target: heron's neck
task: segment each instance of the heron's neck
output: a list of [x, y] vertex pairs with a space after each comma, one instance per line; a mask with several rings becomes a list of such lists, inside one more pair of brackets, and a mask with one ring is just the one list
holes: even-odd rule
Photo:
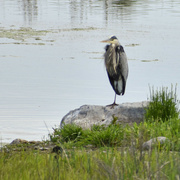
[[119, 45], [121, 44], [119, 43], [113, 43], [110, 45], [114, 48]]

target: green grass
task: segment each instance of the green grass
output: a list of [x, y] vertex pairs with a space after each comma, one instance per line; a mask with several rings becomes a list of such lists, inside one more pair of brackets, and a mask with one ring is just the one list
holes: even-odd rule
[[74, 124], [66, 124], [68, 125], [63, 125], [63, 127], [61, 128], [53, 128], [54, 132], [53, 134], [50, 134], [51, 141], [54, 142], [60, 141], [63, 142], [73, 141], [76, 142], [84, 135], [84, 132], [81, 127]]
[[[104, 126], [100, 126], [96, 125], [91, 128], [91, 130], [84, 130], [76, 125], [72, 124], [72, 125], [68, 124], [63, 126], [63, 128], [56, 128], [53, 134], [50, 135], [51, 141], [64, 146], [65, 148], [80, 147], [86, 147], [88, 144], [95, 148], [100, 147], [124, 147], [131, 146], [132, 143], [135, 143], [136, 148], [141, 149], [142, 143], [152, 138], [160, 136], [164, 136], [168, 138], [172, 143], [170, 148], [175, 150], [180, 151], [180, 119], [171, 118], [169, 121], [146, 121], [139, 124], [134, 123], [133, 125], [128, 125], [124, 126], [117, 124], [112, 124], [106, 127]], [[66, 137], [74, 137], [72, 138], [68, 138]]]
[[[34, 151], [33, 148], [19, 146], [17, 149], [14, 145], [0, 150], [0, 180], [28, 180], [32, 179], [45, 180], [78, 180], [80, 179], [85, 180], [89, 179], [98, 180], [112, 180], [123, 179], [127, 180], [142, 179], [147, 179], [180, 180], [180, 120], [178, 114], [176, 90], [174, 94], [171, 88], [170, 93], [167, 88], [163, 88], [158, 91], [151, 90], [151, 101], [149, 106], [146, 110], [146, 120], [138, 124], [134, 123], [133, 125], [121, 125], [116, 123], [117, 119], [114, 115], [112, 123], [108, 126], [93, 125], [91, 129], [84, 129], [74, 124], [65, 124], [61, 127], [54, 128], [54, 132], [50, 136], [50, 141], [61, 147], [63, 151], [59, 153]], [[169, 139], [168, 143], [159, 146], [159, 144], [149, 151], [143, 151], [142, 147], [143, 143], [150, 139], [154, 138], [159, 136], [164, 136]]]
[[117, 124], [113, 124], [106, 127], [104, 126], [94, 125], [90, 130], [88, 129], [83, 130], [82, 128], [74, 124], [66, 124], [68, 125], [63, 125], [63, 128], [58, 128], [54, 129], [54, 133], [50, 134], [50, 138], [52, 142], [55, 142], [63, 144], [68, 146], [70, 145], [79, 147], [80, 146], [84, 146], [90, 144], [94, 146], [95, 147], [116, 146], [120, 146], [122, 144], [122, 140], [126, 137], [123, 136], [129, 137], [130, 139], [130, 133], [127, 125], [127, 128], [122, 126], [122, 125]]
[[148, 108], [147, 107], [145, 116], [146, 120], [158, 120], [167, 121], [171, 118], [178, 118], [179, 114], [178, 107], [179, 109], [179, 102], [177, 99], [177, 93], [176, 95], [177, 85], [173, 91], [173, 87], [171, 84], [171, 88], [169, 91], [167, 87], [163, 87], [155, 91], [154, 88], [150, 88], [150, 102]]
[[94, 150], [88, 150], [84, 148], [67, 150], [61, 155], [57, 155], [53, 153], [49, 154], [32, 151], [16, 152], [0, 152], [0, 179], [5, 180], [28, 180], [32, 179], [34, 180], [38, 179], [48, 180], [52, 179], [53, 180], [75, 180], [84, 179], [82, 180], [91, 179], [99, 180], [114, 179], [169, 179], [173, 180], [178, 179], [179, 175], [180, 161], [180, 157], [178, 152], [162, 151], [155, 150], [148, 152], [143, 153], [139, 151], [132, 147], [130, 148], [105, 148], [101, 148]]

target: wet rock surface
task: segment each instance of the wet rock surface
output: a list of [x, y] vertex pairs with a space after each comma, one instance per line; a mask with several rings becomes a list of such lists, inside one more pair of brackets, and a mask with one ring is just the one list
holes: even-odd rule
[[115, 116], [117, 120], [116, 123], [126, 124], [126, 123], [130, 124], [135, 122], [138, 123], [142, 122], [144, 119], [145, 108], [147, 107], [148, 103], [147, 101], [142, 101], [144, 102], [126, 103], [120, 104], [112, 109], [111, 107], [107, 106], [86, 105], [81, 106], [81, 107], [71, 111], [63, 117], [62, 121], [61, 122], [61, 127], [63, 123], [66, 124], [71, 124], [73, 123], [82, 127], [83, 128], [89, 128], [93, 125], [95, 124], [102, 125], [109, 125], [112, 121]]

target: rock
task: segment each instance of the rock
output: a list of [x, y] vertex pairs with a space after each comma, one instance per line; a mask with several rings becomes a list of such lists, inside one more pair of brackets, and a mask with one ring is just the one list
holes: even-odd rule
[[25, 144], [37, 144], [35, 145], [40, 144], [41, 144], [41, 141], [29, 141], [22, 139], [15, 139], [9, 144], [12, 145]]
[[16, 139], [14, 140], [9, 144], [12, 145], [23, 144], [27, 144], [29, 142], [26, 140], [20, 139]]
[[169, 141], [168, 138], [164, 137], [158, 137], [156, 138], [150, 139], [150, 140], [144, 143], [143, 142], [142, 149], [145, 150], [150, 150], [154, 147], [156, 147], [160, 145], [161, 146], [165, 144], [165, 143]]
[[143, 108], [147, 107], [148, 103], [147, 101], [143, 101], [145, 102], [128, 103], [118, 104], [120, 105], [114, 107], [114, 109], [112, 109], [108, 106], [87, 105], [84, 105], [77, 109], [71, 111], [66, 115], [63, 118], [61, 122], [61, 127], [63, 123], [66, 124], [71, 124], [73, 123], [82, 127], [83, 128], [89, 128], [93, 125], [95, 124], [102, 125], [108, 125], [112, 122], [113, 118], [113, 117], [117, 117], [117, 123], [122, 123], [120, 124], [129, 123], [135, 123], [133, 122], [139, 123], [143, 121], [144, 117], [145, 109]]
[[10, 144], [5, 147], [6, 151], [10, 151], [11, 150], [15, 151], [28, 150], [36, 150], [50, 152], [52, 151], [52, 149], [57, 145], [51, 142], [35, 141], [29, 141], [22, 139], [16, 139], [14, 140], [10, 143]]

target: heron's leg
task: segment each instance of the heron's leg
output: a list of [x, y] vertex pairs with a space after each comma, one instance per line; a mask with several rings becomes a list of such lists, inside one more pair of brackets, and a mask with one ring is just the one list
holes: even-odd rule
[[114, 106], [116, 104], [117, 106], [116, 101], [116, 94], [115, 92], [114, 103], [113, 102]]
[[112, 110], [114, 107], [114, 106], [118, 106], [118, 104], [116, 104], [116, 92], [115, 95], [113, 104], [107, 105], [108, 108], [109, 106]]

